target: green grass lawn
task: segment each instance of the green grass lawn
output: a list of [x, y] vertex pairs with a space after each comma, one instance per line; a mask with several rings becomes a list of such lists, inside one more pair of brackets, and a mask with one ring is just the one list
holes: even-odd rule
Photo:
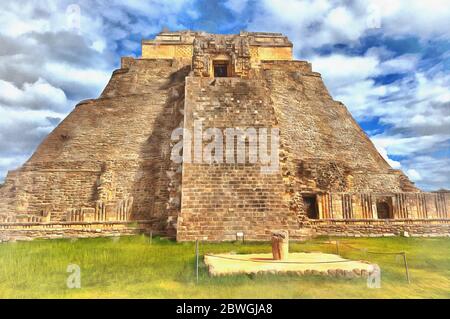
[[[108, 238], [71, 240], [36, 241], [0, 244], [0, 298], [450, 298], [450, 239], [438, 238], [419, 239], [415, 238], [340, 239], [353, 246], [374, 251], [406, 251], [410, 268], [411, 284], [406, 283], [403, 259], [389, 255], [366, 255], [362, 252], [340, 246], [341, 255], [348, 258], [373, 262], [381, 266], [382, 280], [381, 289], [368, 289], [365, 279], [330, 278], [317, 276], [301, 277], [290, 275], [237, 276], [214, 278], [209, 277], [205, 266], [201, 263], [199, 283], [195, 280], [195, 248], [193, 243], [178, 243], [167, 240], [154, 238], [152, 242], [145, 235], [112, 239]], [[269, 243], [203, 243], [201, 247], [201, 254], [222, 252], [251, 253], [271, 252]], [[302, 243], [291, 243], [291, 251], [318, 251], [335, 253], [335, 246], [321, 244], [323, 238]], [[66, 271], [69, 264], [78, 264], [81, 269], [81, 289], [67, 289], [66, 280], [69, 275]]]

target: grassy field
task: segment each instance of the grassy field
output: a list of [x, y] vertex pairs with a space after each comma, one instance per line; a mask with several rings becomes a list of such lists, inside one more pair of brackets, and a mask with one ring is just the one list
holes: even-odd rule
[[[340, 245], [340, 254], [345, 257], [377, 263], [382, 269], [382, 287], [378, 289], [368, 289], [365, 279], [326, 278], [317, 276], [301, 277], [290, 275], [239, 276], [215, 278], [209, 277], [205, 266], [201, 264], [199, 284], [195, 282], [195, 259], [193, 243], [177, 243], [167, 240], [154, 238], [150, 244], [150, 238], [143, 236], [134, 237], [69, 240], [38, 241], [0, 244], [0, 298], [450, 298], [450, 239], [436, 238], [423, 239], [415, 238], [341, 239], [341, 241], [359, 248], [366, 248], [373, 251], [406, 251], [410, 268], [411, 284], [406, 283], [403, 259], [389, 255], [368, 255]], [[270, 252], [269, 243], [203, 243], [201, 247], [201, 253], [235, 252], [240, 253]], [[324, 241], [319, 239], [301, 243], [291, 243], [291, 251], [310, 251], [335, 252], [335, 246], [319, 244]], [[69, 264], [78, 264], [81, 269], [81, 289], [68, 289], [66, 283], [68, 275], [66, 271]]]

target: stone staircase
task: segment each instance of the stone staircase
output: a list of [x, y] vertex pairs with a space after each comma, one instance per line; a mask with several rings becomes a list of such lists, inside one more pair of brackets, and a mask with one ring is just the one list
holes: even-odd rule
[[[248, 240], [268, 240], [272, 230], [282, 229], [296, 231], [299, 227], [298, 219], [285, 200], [285, 187], [281, 172], [266, 174], [261, 172], [261, 163], [250, 163], [246, 157], [245, 164], [234, 163], [206, 164], [183, 164], [183, 200], [177, 236], [178, 240], [191, 240], [197, 237], [208, 237], [208, 240], [234, 240], [237, 232], [243, 232]], [[186, 128], [191, 130], [195, 120], [202, 120], [203, 131], [209, 128], [227, 129], [267, 128], [269, 135], [272, 128], [279, 128], [264, 81], [260, 79], [222, 78], [211, 79], [207, 78], [189, 77], [186, 84], [185, 121]], [[296, 237], [305, 239], [306, 233], [298, 232]]]

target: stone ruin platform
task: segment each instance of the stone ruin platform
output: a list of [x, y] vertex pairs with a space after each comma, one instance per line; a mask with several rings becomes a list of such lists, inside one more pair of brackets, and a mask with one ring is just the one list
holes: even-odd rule
[[204, 261], [207, 266], [211, 276], [233, 275], [244, 274], [252, 275], [261, 274], [284, 274], [307, 275], [320, 275], [334, 277], [345, 277], [350, 278], [363, 277], [367, 277], [374, 269], [373, 265], [365, 261], [356, 261], [345, 259], [338, 255], [315, 252], [311, 253], [289, 253], [288, 259], [282, 260], [274, 260], [271, 253], [257, 254], [213, 254], [205, 255]]

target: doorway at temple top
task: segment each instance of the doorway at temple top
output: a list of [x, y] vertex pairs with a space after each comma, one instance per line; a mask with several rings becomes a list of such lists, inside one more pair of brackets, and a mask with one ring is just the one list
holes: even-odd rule
[[213, 65], [214, 71], [214, 77], [228, 77], [230, 76], [229, 63], [228, 61], [214, 61]]

